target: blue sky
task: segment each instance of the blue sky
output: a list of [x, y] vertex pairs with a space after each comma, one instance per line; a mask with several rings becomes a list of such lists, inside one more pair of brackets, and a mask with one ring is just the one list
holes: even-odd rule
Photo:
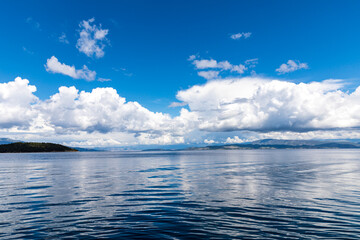
[[[288, 83], [299, 83], [321, 82], [328, 79], [341, 79], [341, 84], [332, 82], [331, 91], [341, 91], [345, 94], [351, 94], [358, 86], [360, 71], [360, 33], [357, 29], [360, 24], [360, 2], [354, 1], [100, 1], [2, 1], [0, 9], [0, 24], [2, 33], [0, 40], [0, 83], [10, 83], [17, 77], [28, 80], [30, 85], [36, 86], [36, 92], [31, 92], [39, 99], [30, 103], [28, 107], [37, 109], [36, 104], [44, 105], [62, 86], [69, 87], [73, 86], [80, 91], [90, 92], [96, 88], [111, 88], [128, 101], [135, 101], [152, 113], [158, 112], [169, 116], [173, 120], [181, 115], [181, 107], [192, 112], [202, 112], [192, 100], [199, 97], [179, 97], [178, 92], [191, 90], [195, 85], [207, 88], [214, 80], [223, 83], [227, 79], [257, 78], [258, 86], [263, 86], [262, 79], [268, 82], [275, 79]], [[289, 138], [301, 132], [318, 131], [346, 131], [357, 127], [357, 116], [351, 115], [352, 123], [345, 123], [340, 119], [338, 125], [318, 124], [322, 117], [313, 115], [311, 122], [303, 123], [305, 118], [291, 124], [291, 127], [275, 124], [267, 118], [266, 123], [261, 123], [261, 127], [246, 125], [242, 127], [225, 127], [214, 127], [212, 123], [197, 123], [192, 132], [174, 134], [183, 137], [183, 141], [169, 141], [164, 143], [174, 144], [178, 143], [223, 142], [228, 138], [253, 139], [264, 137], [263, 133], [273, 136], [284, 131], [289, 132]], [[122, 140], [121, 134], [133, 134], [133, 140], [147, 131], [132, 129], [122, 126], [102, 125], [100, 119], [91, 127], [81, 127], [75, 131], [86, 132], [83, 138], [74, 142], [66, 131], [74, 131], [74, 126], [83, 125], [77, 122], [70, 126], [46, 122], [56, 130], [46, 136], [28, 129], [20, 131], [23, 127], [34, 123], [17, 124], [17, 120], [8, 117], [3, 126], [3, 136], [12, 136], [16, 131], [17, 136], [36, 140], [43, 139], [48, 140], [61, 139], [62, 143], [84, 142], [92, 134], [103, 134], [101, 138], [115, 144], [142, 144], [142, 142]], [[86, 54], [78, 44], [84, 21], [96, 30], [107, 32], [95, 45], [101, 47], [101, 57], [92, 52]], [[79, 73], [75, 76], [58, 72], [61, 63], [80, 71], [85, 64], [90, 71], [96, 72], [94, 79], [86, 79]], [[48, 59], [54, 56], [57, 60], [53, 68], [46, 66]], [[228, 121], [242, 121], [244, 115], [231, 109], [238, 119]], [[162, 135], [175, 136], [162, 128]], [[299, 119], [297, 111], [288, 118]], [[168, 107], [174, 102], [181, 103], [179, 107]], [[338, 138], [358, 138], [344, 134]], [[334, 136], [317, 134], [312, 137]], [[243, 98], [241, 94], [237, 97], [235, 93], [234, 99]], [[196, 114], [203, 119], [208, 115]], [[220, 121], [217, 114], [213, 121]], [[285, 123], [284, 115], [278, 114]], [[172, 128], [177, 124], [170, 122]], [[324, 86], [322, 93], [327, 94]], [[106, 78], [110, 81], [98, 81]], [[32, 113], [38, 117], [41, 113]], [[331, 116], [328, 121], [335, 121]], [[246, 60], [254, 60], [251, 64]], [[208, 104], [204, 100], [203, 107]]]

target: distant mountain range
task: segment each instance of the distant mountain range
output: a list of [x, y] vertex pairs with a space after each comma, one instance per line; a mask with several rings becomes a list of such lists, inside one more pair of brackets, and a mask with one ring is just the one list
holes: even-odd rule
[[185, 150], [210, 150], [231, 149], [331, 149], [336, 148], [340, 149], [351, 148], [360, 148], [360, 144], [356, 142], [344, 141], [335, 141], [313, 140], [288, 140], [266, 139], [262, 139], [264, 140], [259, 140], [247, 143], [236, 144], [220, 145], [214, 145], [202, 147], [192, 147]]
[[[170, 149], [160, 148], [145, 149], [141, 151], [171, 151], [194, 150], [216, 150], [251, 149], [341, 149], [360, 148], [360, 143], [356, 142], [344, 141], [311, 140], [288, 140], [266, 139], [246, 143], [219, 145], [213, 145], [197, 147], [179, 148]], [[107, 149], [97, 149], [75, 148], [70, 148], [59, 144], [45, 143], [35, 143], [23, 142], [7, 138], [0, 138], [0, 152], [32, 152], [75, 151], [107, 151]]]
[[[181, 149], [179, 150], [225, 150], [248, 149], [339, 149], [360, 148], [360, 143], [347, 141], [338, 141], [316, 140], [288, 140], [266, 139], [245, 143], [236, 144], [216, 145], [212, 145], [200, 147], [192, 147]], [[153, 149], [146, 149], [142, 151], [177, 151], [180, 149], [169, 149], [155, 148]]]

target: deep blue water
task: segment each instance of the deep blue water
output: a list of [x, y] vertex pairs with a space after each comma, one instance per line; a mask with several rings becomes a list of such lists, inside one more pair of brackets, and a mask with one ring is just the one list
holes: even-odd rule
[[62, 153], [0, 154], [0, 239], [134, 239], [232, 239], [236, 238], [257, 239], [360, 239], [360, 150], [231, 150], [222, 151], [161, 152], [123, 153], [108, 152]]

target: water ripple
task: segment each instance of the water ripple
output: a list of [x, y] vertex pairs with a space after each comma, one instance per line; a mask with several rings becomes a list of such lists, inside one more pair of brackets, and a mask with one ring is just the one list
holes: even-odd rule
[[250, 151], [226, 151], [131, 153], [76, 153], [22, 154], [0, 155], [0, 239], [238, 239], [360, 239], [360, 163], [358, 150], [270, 150]]

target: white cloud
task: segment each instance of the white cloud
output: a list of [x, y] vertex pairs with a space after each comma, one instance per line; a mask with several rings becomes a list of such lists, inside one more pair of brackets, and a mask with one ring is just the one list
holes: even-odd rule
[[114, 88], [98, 88], [94, 89], [90, 92], [79, 91], [74, 87], [60, 87], [58, 93], [50, 97], [49, 100], [42, 104], [42, 108], [49, 121], [62, 130], [67, 131], [80, 130], [90, 132], [96, 131], [103, 132], [117, 131], [136, 132], [154, 132], [162, 130], [162, 123], [171, 120], [169, 116], [165, 114], [151, 112], [136, 102], [126, 102], [124, 98], [120, 97]]
[[296, 84], [292, 82], [250, 77], [208, 81], [205, 85], [197, 85], [177, 93], [179, 105], [188, 104], [190, 110], [182, 108], [178, 116], [172, 117], [166, 113], [153, 112], [136, 102], [127, 101], [112, 88], [96, 88], [89, 92], [79, 90], [74, 87], [60, 87], [59, 92], [44, 100], [40, 100], [34, 95], [36, 88], [25, 79], [17, 78], [13, 81], [0, 84], [0, 131], [2, 136], [9, 137], [16, 135], [18, 139], [43, 141], [47, 140], [85, 146], [104, 145], [165, 144], [187, 143], [192, 141], [205, 142], [219, 142], [215, 137], [199, 139], [195, 136], [208, 136], [208, 133], [218, 134], [236, 132], [236, 136], [227, 138], [225, 143], [238, 143], [255, 139], [267, 138], [290, 139], [303, 139], [324, 138], [329, 139], [360, 138], [360, 86], [353, 92], [340, 91], [345, 83], [339, 80], [329, 80], [318, 82]]
[[240, 64], [238, 65], [232, 66], [231, 71], [234, 72], [234, 71], [240, 73], [238, 74], [243, 74], [246, 69], [247, 71], [247, 67], [243, 66], [245, 65]]
[[106, 37], [109, 31], [108, 29], [102, 29], [101, 23], [99, 26], [93, 24], [95, 20], [96, 19], [92, 18], [88, 20], [84, 20], [79, 24], [80, 30], [80, 37], [77, 42], [76, 46], [79, 51], [84, 53], [85, 54], [89, 57], [93, 56], [94, 55], [98, 58], [100, 58], [104, 56], [104, 49], [106, 45], [109, 41]]
[[60, 87], [59, 92], [53, 95], [48, 99], [41, 101], [33, 94], [36, 90], [35, 86], [30, 85], [27, 79], [16, 78], [13, 82], [0, 84], [0, 130], [13, 134], [21, 134], [21, 139], [49, 139], [49, 135], [58, 142], [71, 142], [86, 145], [85, 141], [95, 144], [101, 144], [95, 139], [104, 139], [104, 144], [113, 144], [115, 140], [125, 145], [134, 144], [162, 144], [183, 143], [185, 134], [192, 129], [191, 122], [193, 118], [187, 110], [183, 109], [180, 116], [172, 118], [167, 114], [149, 111], [136, 102], [128, 102], [117, 94], [116, 90], [112, 88], [96, 88], [90, 92], [80, 91], [74, 87]]
[[215, 140], [210, 139], [209, 141], [209, 139], [205, 139], [204, 142], [206, 144], [212, 144], [216, 143]]
[[185, 106], [188, 104], [184, 102], [172, 102], [169, 106], [169, 107], [173, 108], [176, 107], [180, 107]]
[[47, 71], [53, 73], [58, 73], [69, 76], [75, 79], [84, 79], [88, 81], [92, 81], [95, 80], [96, 76], [96, 72], [94, 71], [89, 70], [85, 64], [82, 69], [75, 69], [75, 66], [70, 66], [63, 63], [60, 63], [56, 57], [52, 56], [51, 58], [47, 59], [47, 62], [45, 66], [46, 70]]
[[283, 74], [291, 72], [302, 69], [308, 69], [308, 64], [306, 63], [302, 63], [298, 61], [290, 60], [287, 61], [289, 62], [281, 64], [280, 67], [275, 70], [277, 72], [280, 74]]
[[321, 82], [305, 83], [297, 84], [290, 82], [257, 78], [242, 78], [240, 79], [231, 79], [214, 81], [208, 82], [204, 85], [200, 85], [194, 86], [186, 90], [179, 91], [177, 95], [178, 100], [188, 103], [191, 113], [195, 114], [199, 120], [197, 125], [200, 130], [207, 131], [236, 131], [241, 130], [264, 131], [304, 131], [356, 127], [360, 127], [360, 87], [353, 93], [349, 94], [339, 90], [342, 86], [342, 82], [335, 80], [330, 80]]
[[258, 64], [258, 58], [253, 58], [255, 59], [249, 59], [245, 61], [245, 66], [246, 64], [249, 68], [253, 68], [257, 66], [256, 65]]
[[217, 78], [219, 74], [219, 71], [200, 71], [199, 70], [198, 75], [206, 79], [208, 79], [208, 80]]
[[112, 139], [97, 138], [95, 139], [80, 141], [73, 141], [69, 143], [64, 142], [63, 144], [69, 144], [70, 146], [79, 147], [89, 147], [96, 146], [100, 147], [117, 146], [121, 146], [123, 143], [119, 141]]
[[[196, 69], [200, 70], [209, 69], [220, 69], [218, 70], [223, 71], [238, 72], [236, 73], [242, 74], [247, 70], [256, 66], [258, 59], [250, 59], [245, 61], [245, 64], [234, 65], [232, 64], [228, 61], [219, 61], [219, 62], [213, 59], [201, 59], [199, 60], [195, 58], [194, 58], [193, 62], [192, 62]], [[218, 71], [199, 71], [198, 75], [205, 78], [206, 79], [213, 79], [218, 78], [219, 73], [221, 72]]]
[[244, 32], [240, 33], [232, 34], [230, 37], [231, 39], [236, 40], [242, 38], [242, 37], [245, 38], [245, 39], [250, 37], [252, 33], [250, 32]]
[[67, 44], [69, 44], [69, 42], [65, 33], [63, 32], [59, 37], [59, 42]]
[[0, 84], [0, 128], [10, 128], [16, 126], [21, 128], [29, 126], [33, 118], [36, 117], [36, 113], [31, 104], [38, 102], [38, 98], [33, 94], [36, 90], [36, 86], [30, 85], [28, 80], [17, 77], [14, 81]]
[[288, 140], [297, 139], [301, 140], [322, 139], [332, 140], [339, 139], [360, 139], [360, 131], [357, 129], [344, 129], [340, 130], [326, 130], [320, 131], [322, 130], [303, 132], [295, 132], [287, 131], [277, 132], [279, 131], [262, 133], [257, 134], [257, 138], [260, 139], [279, 139]]
[[105, 78], [98, 78], [98, 81], [102, 82], [106, 82], [111, 81], [111, 79]]
[[217, 62], [217, 61], [212, 59], [208, 60], [207, 59], [203, 59], [201, 60], [194, 60], [193, 63], [195, 65], [196, 69], [201, 69], [216, 68], [224, 70], [232, 70], [234, 66], [227, 61], [223, 61]]
[[202, 59], [204, 60], [194, 60], [193, 63], [195, 65], [196, 69], [201, 69], [214, 68], [218, 68], [221, 66], [219, 65], [218, 65], [217, 61], [212, 59], [208, 60], [206, 59]]
[[237, 136], [235, 136], [232, 138], [228, 137], [225, 142], [225, 144], [237, 144], [246, 142], [246, 140], [241, 139]]
[[250, 32], [245, 32], [247, 33], [243, 33], [244, 38], [248, 38], [253, 34]]
[[191, 61], [195, 60], [197, 56], [195, 55], [190, 55], [187, 60], [190, 61]]

